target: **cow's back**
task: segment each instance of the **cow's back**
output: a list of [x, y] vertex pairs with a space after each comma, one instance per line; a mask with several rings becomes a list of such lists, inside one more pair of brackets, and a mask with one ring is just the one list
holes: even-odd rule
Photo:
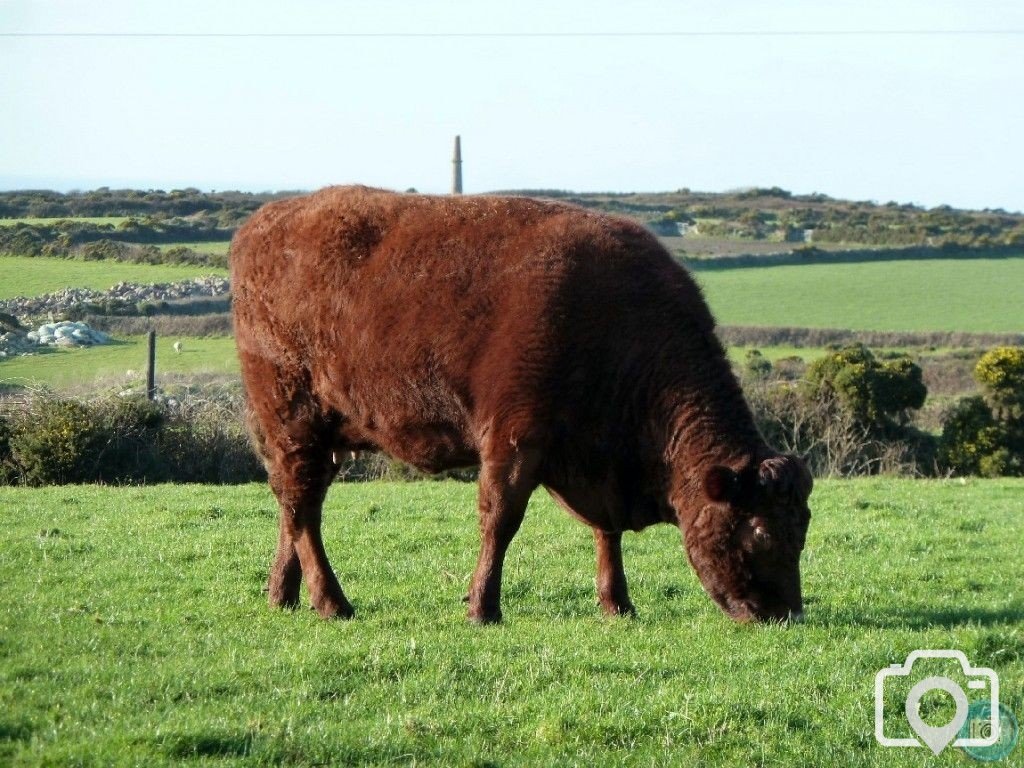
[[536, 424], [539, 412], [565, 415], [584, 394], [592, 405], [603, 385], [613, 389], [622, 383], [614, 366], [643, 360], [645, 344], [656, 350], [660, 326], [687, 321], [710, 333], [710, 318], [693, 283], [638, 225], [564, 205], [521, 198], [404, 195], [362, 188], [330, 188], [309, 196], [268, 204], [252, 217], [234, 239], [231, 258], [236, 334], [249, 395], [271, 383], [257, 380], [255, 361], [277, 361], [277, 371], [312, 392], [319, 404], [344, 416], [344, 435], [349, 443], [374, 445], [426, 469], [475, 461], [481, 439], [497, 420]]

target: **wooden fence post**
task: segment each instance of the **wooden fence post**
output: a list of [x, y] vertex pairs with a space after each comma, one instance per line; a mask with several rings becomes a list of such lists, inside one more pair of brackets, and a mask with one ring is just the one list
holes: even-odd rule
[[148, 353], [146, 390], [148, 399], [153, 400], [156, 394], [155, 373], [156, 343], [156, 331], [151, 329], [148, 333]]

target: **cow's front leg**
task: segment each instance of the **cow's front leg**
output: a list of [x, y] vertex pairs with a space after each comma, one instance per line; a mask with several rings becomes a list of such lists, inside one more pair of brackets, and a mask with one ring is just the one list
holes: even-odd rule
[[597, 569], [596, 585], [600, 604], [607, 615], [627, 614], [635, 616], [635, 609], [630, 600], [623, 565], [621, 547], [621, 532], [610, 532], [594, 529]]
[[468, 597], [468, 618], [478, 623], [495, 623], [501, 620], [500, 596], [503, 562], [509, 544], [521, 525], [529, 497], [536, 486], [535, 471], [538, 462], [537, 455], [517, 450], [513, 455], [499, 460], [484, 460], [481, 466], [479, 485], [479, 518], [481, 537], [481, 547], [477, 566], [473, 576]]

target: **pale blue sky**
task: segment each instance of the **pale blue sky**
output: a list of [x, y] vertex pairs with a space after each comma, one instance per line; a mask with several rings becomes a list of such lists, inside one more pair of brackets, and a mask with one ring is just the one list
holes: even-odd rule
[[[858, 199], [1024, 210], [1024, 3], [947, 1], [879, 2], [569, 2], [220, 2], [0, 2], [0, 188], [108, 186], [291, 189], [352, 182], [432, 192], [448, 191], [452, 137], [463, 135], [466, 192], [538, 187], [588, 191], [723, 190], [757, 184]], [[12, 33], [154, 33], [342, 33], [359, 37], [90, 37], [8, 36]], [[422, 37], [426, 33], [732, 33], [688, 36]], [[800, 32], [1017, 31], [1012, 34], [767, 34]]]

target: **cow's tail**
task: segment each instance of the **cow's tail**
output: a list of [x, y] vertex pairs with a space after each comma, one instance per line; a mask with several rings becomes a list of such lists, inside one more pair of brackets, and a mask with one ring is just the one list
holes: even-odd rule
[[268, 459], [268, 453], [266, 447], [266, 435], [258, 418], [254, 409], [247, 399], [244, 408], [244, 416], [250, 442], [255, 452], [269, 472]]

